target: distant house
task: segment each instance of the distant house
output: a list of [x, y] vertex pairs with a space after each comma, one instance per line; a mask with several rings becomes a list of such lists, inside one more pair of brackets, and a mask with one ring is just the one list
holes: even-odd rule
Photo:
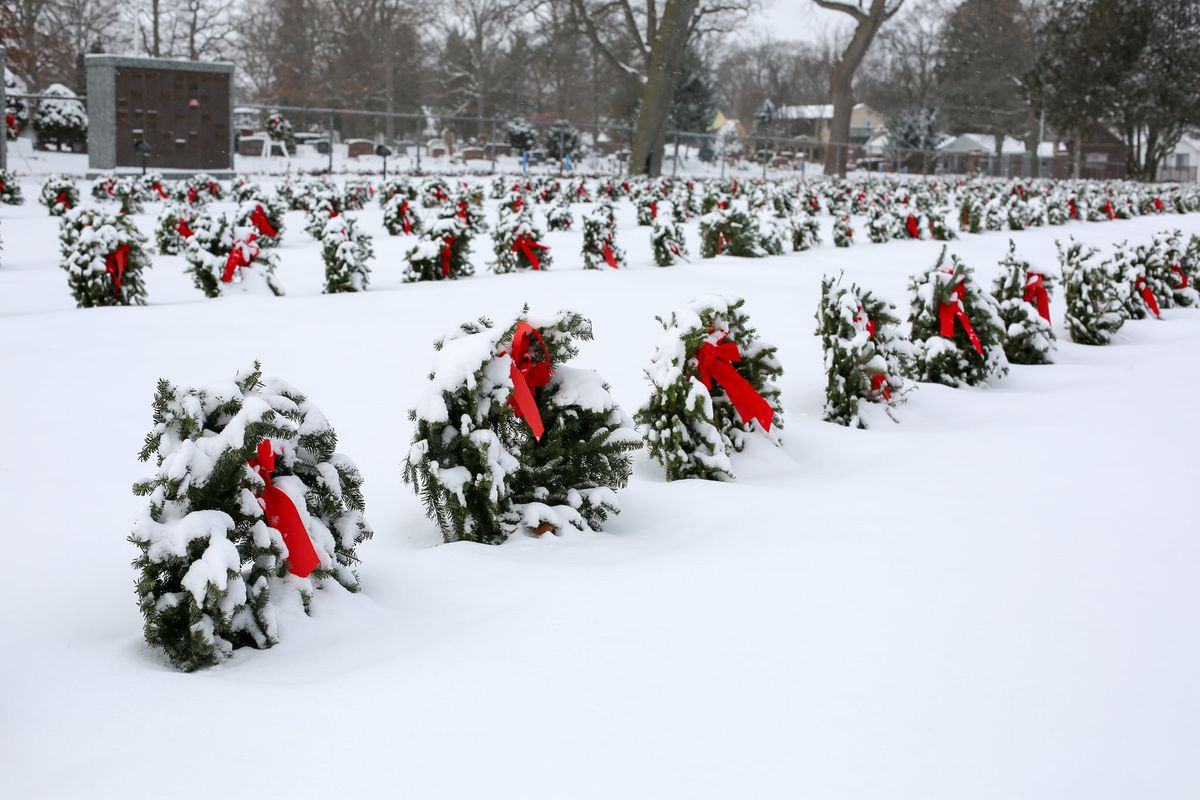
[[[831, 141], [831, 127], [833, 115], [833, 104], [817, 104], [815, 105], [790, 105], [780, 106], [776, 109], [775, 118], [777, 124], [784, 135], [794, 137], [805, 137], [823, 142]], [[885, 127], [885, 120], [883, 116], [865, 104], [859, 103], [852, 108], [849, 137], [852, 144], [865, 144], [878, 131]]]
[[[1080, 176], [1084, 178], [1105, 180], [1110, 179], [1125, 179], [1127, 172], [1127, 147], [1119, 137], [1108, 131], [1099, 131], [1090, 135], [1080, 148], [1082, 159]], [[1075, 153], [1075, 143], [1069, 140], [1066, 144], [1066, 159], [1061, 171], [1056, 168], [1055, 177], [1068, 177], [1072, 175]]]
[[745, 136], [748, 132], [740, 120], [728, 117], [719, 109], [715, 115], [712, 122], [709, 127], [709, 132], [714, 133], [723, 133], [727, 135]]
[[1039, 142], [1036, 152], [1037, 170], [1023, 141], [1006, 135], [1000, 143], [1000, 157], [996, 158], [997, 139], [993, 135], [969, 132], [946, 138], [938, 148], [938, 161], [941, 169], [948, 172], [968, 174], [978, 172], [1006, 176], [1024, 176], [1057, 174], [1061, 169], [1061, 164], [1066, 157], [1067, 152], [1060, 144], [1050, 141]]
[[1200, 166], [1200, 135], [1191, 134], [1183, 136], [1180, 141], [1160, 166], [1157, 178], [1161, 181], [1184, 182], [1196, 182], [1198, 170]]

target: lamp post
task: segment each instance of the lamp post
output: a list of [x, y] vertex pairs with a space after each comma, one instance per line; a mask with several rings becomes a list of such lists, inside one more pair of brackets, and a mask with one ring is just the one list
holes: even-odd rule
[[387, 177], [387, 158], [392, 154], [392, 150], [383, 144], [378, 144], [375, 149], [375, 154], [383, 159], [383, 180], [386, 181]]
[[133, 148], [141, 156], [142, 175], [145, 176], [147, 167], [147, 157], [151, 154], [153, 149], [151, 145], [143, 139], [136, 139], [133, 144]]

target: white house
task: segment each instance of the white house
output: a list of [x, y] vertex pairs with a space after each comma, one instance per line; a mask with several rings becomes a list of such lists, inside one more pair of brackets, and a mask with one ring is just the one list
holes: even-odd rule
[[1159, 169], [1158, 179], [1168, 181], [1193, 182], [1197, 181], [1197, 168], [1200, 164], [1200, 134], [1184, 135], [1174, 149], [1164, 160]]

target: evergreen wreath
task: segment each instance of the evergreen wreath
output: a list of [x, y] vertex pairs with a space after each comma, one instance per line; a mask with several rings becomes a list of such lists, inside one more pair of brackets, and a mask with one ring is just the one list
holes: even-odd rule
[[398, 191], [385, 204], [383, 210], [383, 224], [388, 233], [393, 236], [404, 234], [420, 234], [423, 228], [422, 219], [416, 210], [415, 203], [406, 192]]
[[517, 531], [533, 534], [599, 530], [609, 515], [620, 511], [616, 493], [627, 483], [631, 469], [629, 453], [641, 445], [631, 420], [614, 401], [607, 385], [594, 371], [562, 365], [577, 355], [577, 342], [592, 339], [591, 322], [576, 313], [564, 311], [545, 319], [520, 318], [503, 328], [484, 318], [464, 326], [434, 344], [439, 353], [427, 390], [410, 416], [417, 427], [405, 466], [404, 479], [425, 502], [428, 516], [436, 522], [445, 540], [498, 544]]
[[615, 242], [616, 229], [615, 216], [611, 202], [605, 197], [602, 201], [598, 202], [593, 210], [583, 215], [582, 257], [585, 269], [601, 269], [605, 266], [616, 269], [624, 267], [626, 263], [624, 251]]
[[687, 260], [687, 252], [683, 229], [675, 215], [675, 206], [670, 201], [660, 201], [658, 205], [658, 213], [651, 223], [651, 243], [655, 263], [661, 267], [671, 266], [682, 260]]
[[816, 217], [808, 214], [798, 214], [790, 217], [791, 239], [793, 251], [799, 252], [820, 246], [821, 242], [820, 225]]
[[833, 242], [836, 247], [849, 247], [853, 244], [855, 232], [848, 214], [841, 213], [836, 215], [832, 234]]
[[146, 293], [141, 272], [152, 264], [144, 248], [146, 239], [128, 217], [93, 208], [75, 208], [63, 214], [60, 230], [60, 250], [63, 260], [61, 267], [68, 273], [68, 283], [78, 308], [115, 305], [144, 305]]
[[1009, 251], [1000, 264], [1001, 271], [993, 283], [992, 295], [996, 302], [1000, 318], [1005, 330], [1004, 350], [1009, 361], [1016, 364], [1034, 365], [1051, 363], [1056, 346], [1056, 338], [1050, 322], [1049, 302], [1057, 277], [1057, 270], [1042, 267], [1035, 271], [1027, 261], [1017, 257], [1014, 243], [1010, 238]]
[[194, 208], [175, 202], [169, 202], [164, 205], [156, 224], [155, 237], [158, 252], [163, 255], [174, 255], [182, 253], [186, 250], [188, 240], [193, 234], [191, 223], [196, 214]]
[[821, 299], [816, 316], [818, 323], [816, 334], [821, 337], [827, 378], [823, 419], [842, 425], [864, 429], [868, 427], [863, 412], [863, 403], [881, 404], [887, 411], [900, 402], [906, 390], [906, 383], [901, 373], [901, 363], [905, 350], [898, 328], [900, 322], [894, 306], [853, 284], [847, 288], [827, 275], [821, 283]]
[[977, 287], [972, 278], [973, 272], [957, 255], [951, 255], [947, 262], [947, 251], [944, 246], [936, 263], [926, 272], [913, 276], [909, 286], [912, 299], [909, 319], [913, 348], [904, 365], [909, 378], [922, 382], [941, 383], [948, 386], [977, 385], [989, 379], [1003, 377], [1008, 372], [1008, 361], [1004, 352], [1005, 330], [995, 302], [988, 294]]
[[1056, 243], [1066, 305], [1065, 325], [1073, 342], [1086, 345], [1107, 345], [1124, 323], [1125, 318], [1117, 285], [1117, 276], [1109, 272], [1110, 262], [1096, 262], [1097, 249], [1071, 239], [1065, 247], [1061, 241]]
[[552, 266], [552, 258], [547, 247], [539, 241], [545, 236], [536, 223], [530, 206], [526, 201], [513, 211], [506, 212], [502, 209], [492, 236], [495, 259], [490, 268], [497, 274], [504, 274], [519, 270], [544, 270]]
[[157, 474], [134, 485], [134, 493], [150, 500], [128, 539], [139, 548], [137, 591], [147, 643], [162, 650], [178, 669], [190, 671], [222, 662], [239, 647], [267, 648], [278, 642], [278, 611], [288, 605], [308, 611], [317, 590], [333, 590], [337, 585], [358, 592], [356, 547], [373, 535], [363, 515], [362, 479], [353, 462], [337, 451], [337, 435], [320, 410], [300, 392], [281, 380], [262, 376], [259, 363], [229, 380], [203, 388], [179, 387], [160, 379], [153, 402], [153, 426], [138, 457], [144, 462], [154, 458]]
[[42, 185], [39, 200], [48, 210], [51, 216], [62, 216], [71, 209], [78, 207], [80, 198], [79, 191], [74, 181], [66, 176], [52, 175]]
[[325, 293], [366, 291], [371, 271], [368, 263], [374, 256], [371, 238], [358, 230], [354, 219], [344, 215], [329, 221], [321, 238], [322, 246], [322, 256], [325, 266]]
[[635, 414], [651, 455], [665, 468], [667, 480], [690, 478], [727, 481], [734, 477], [730, 454], [742, 451], [751, 433], [762, 431], [778, 444], [777, 431], [782, 428], [782, 408], [776, 380], [783, 374], [774, 347], [759, 340], [744, 311], [742, 298], [709, 297], [691, 303], [659, 321], [665, 329], [646, 375], [652, 389], [648, 402]]
[[261, 247], [268, 248], [278, 247], [282, 240], [286, 210], [281, 202], [272, 200], [263, 194], [249, 197], [240, 202], [234, 220], [235, 226], [239, 228], [252, 228], [256, 234], [255, 242]]
[[0, 169], [0, 204], [9, 205], [19, 205], [24, 202], [20, 186], [14, 171]]
[[703, 258], [711, 258], [720, 255], [726, 255], [740, 257], [762, 257], [768, 254], [760, 240], [758, 223], [746, 212], [736, 208], [728, 207], [715, 209], [703, 215], [699, 221], [699, 229], [701, 240], [701, 254]]
[[475, 272], [470, 260], [470, 249], [471, 236], [462, 220], [454, 209], [444, 206], [436, 217], [427, 227], [421, 237], [405, 256], [407, 265], [403, 280], [407, 282], [452, 279], [470, 276]]
[[277, 259], [273, 251], [260, 249], [256, 243], [256, 234], [252, 229], [237, 229], [228, 217], [222, 214], [209, 214], [201, 212], [191, 222], [193, 235], [187, 239], [185, 254], [188, 265], [186, 271], [190, 273], [197, 288], [210, 298], [232, 294], [284, 294], [273, 278]]

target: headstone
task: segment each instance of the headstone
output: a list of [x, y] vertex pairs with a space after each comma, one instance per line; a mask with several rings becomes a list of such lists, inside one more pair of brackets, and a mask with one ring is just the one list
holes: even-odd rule
[[462, 151], [463, 161], [486, 160], [485, 150], [481, 147], [464, 147]]
[[243, 156], [259, 157], [263, 155], [267, 141], [264, 137], [252, 136], [247, 137], [242, 137], [238, 139], [237, 149], [238, 155]]
[[373, 141], [364, 139], [350, 139], [346, 141], [347, 147], [347, 158], [357, 158], [361, 156], [366, 156], [373, 155], [375, 150], [375, 144]]
[[201, 62], [104, 54], [86, 55], [89, 171], [140, 170], [143, 158], [132, 146], [139, 138], [152, 146], [145, 165], [172, 177], [203, 170], [217, 177], [232, 177], [234, 166], [234, 130], [232, 122], [233, 63]]

